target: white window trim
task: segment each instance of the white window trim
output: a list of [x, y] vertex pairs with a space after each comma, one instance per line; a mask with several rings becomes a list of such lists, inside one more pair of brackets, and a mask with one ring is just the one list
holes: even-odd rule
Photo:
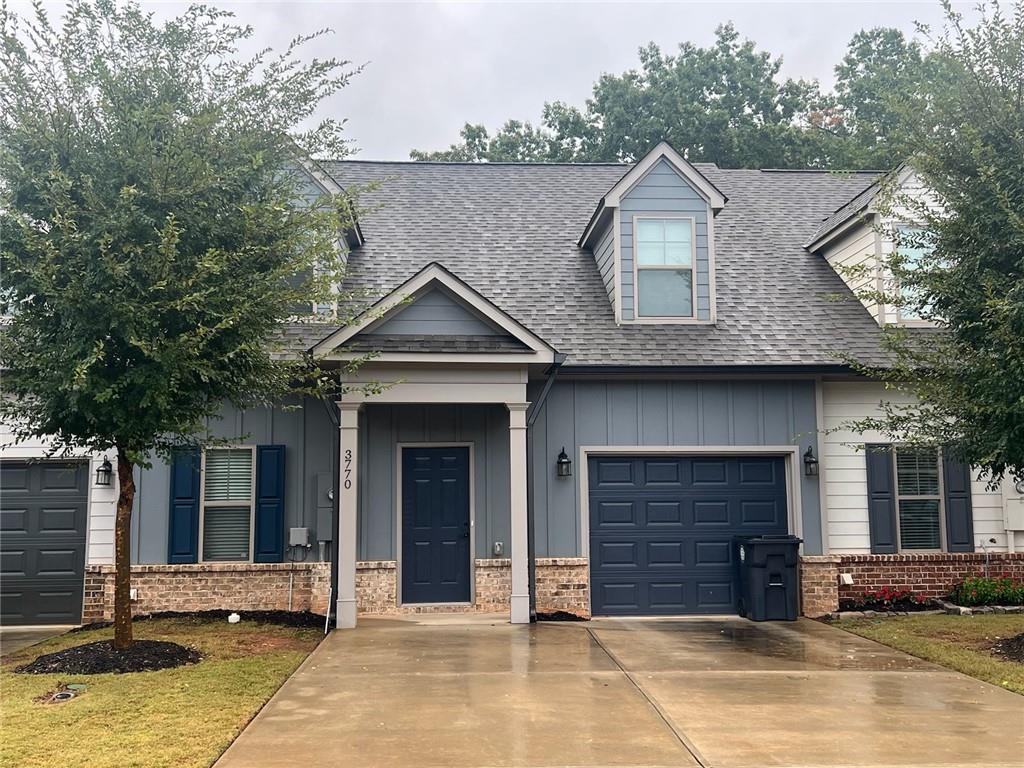
[[[225, 563], [252, 563], [254, 554], [255, 515], [256, 505], [256, 446], [240, 444], [219, 446], [208, 449], [203, 447], [201, 455], [200, 480], [198, 562]], [[207, 506], [216, 507], [237, 507], [242, 505], [241, 500], [207, 502], [205, 498], [206, 464], [208, 450], [248, 450], [252, 453], [250, 495], [249, 501], [250, 513], [248, 556], [246, 560], [229, 561], [221, 560], [213, 560], [207, 561], [204, 556], [204, 538], [205, 516]]]
[[937, 448], [936, 454], [938, 485], [938, 520], [940, 549], [932, 549], [904, 548], [902, 542], [902, 522], [901, 501], [934, 500], [936, 495], [920, 494], [904, 495], [899, 492], [899, 477], [897, 459], [897, 454], [901, 447], [905, 450], [910, 446], [893, 444], [890, 452], [891, 456], [893, 476], [893, 486], [897, 518], [896, 522], [897, 548], [900, 553], [915, 554], [921, 554], [944, 553], [948, 552], [946, 537], [946, 524], [945, 493], [942, 450]]
[[[696, 218], [688, 214], [663, 213], [665, 214], [636, 214], [632, 216], [632, 259], [633, 281], [633, 322], [663, 324], [667, 322], [708, 322], [697, 319], [697, 277]], [[640, 301], [638, 276], [641, 270], [679, 271], [686, 268], [680, 265], [639, 265], [638, 248], [638, 223], [645, 220], [651, 221], [678, 220], [690, 221], [690, 241], [691, 305], [692, 314], [688, 315], [641, 315], [639, 308]]]

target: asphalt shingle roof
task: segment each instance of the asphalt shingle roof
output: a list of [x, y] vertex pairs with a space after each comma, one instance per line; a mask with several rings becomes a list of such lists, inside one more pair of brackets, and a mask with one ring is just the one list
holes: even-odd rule
[[836, 210], [822, 221], [806, 243], [808, 247], [816, 241], [840, 227], [855, 216], [863, 212], [875, 198], [880, 190], [881, 185], [876, 181]]
[[[480, 164], [342, 161], [324, 164], [342, 186], [380, 182], [379, 187], [360, 199], [370, 210], [360, 218], [365, 243], [350, 255], [347, 285], [386, 293], [435, 260], [568, 357], [567, 365], [672, 366], [827, 366], [841, 364], [846, 354], [867, 362], [881, 362], [879, 327], [823, 258], [803, 248], [822, 221], [871, 186], [877, 174], [725, 170], [703, 163], [696, 167], [729, 198], [715, 220], [717, 319], [715, 325], [615, 325], [613, 309], [592, 254], [576, 244], [601, 198], [630, 167], [622, 164]], [[307, 325], [285, 332], [307, 347], [329, 334], [325, 328]]]

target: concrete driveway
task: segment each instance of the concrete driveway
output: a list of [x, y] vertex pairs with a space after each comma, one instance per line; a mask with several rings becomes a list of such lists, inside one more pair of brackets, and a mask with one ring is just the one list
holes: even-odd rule
[[51, 637], [65, 633], [77, 625], [40, 625], [38, 626], [0, 626], [0, 656], [5, 656], [27, 647], [41, 642]]
[[364, 620], [356, 631], [331, 633], [222, 757], [217, 768], [328, 765], [447, 767], [491, 766], [714, 766], [718, 768], [781, 766], [1002, 766], [1020, 768], [1024, 754], [1024, 698], [816, 622], [756, 624], [742, 619], [615, 620], [513, 627], [498, 619]]

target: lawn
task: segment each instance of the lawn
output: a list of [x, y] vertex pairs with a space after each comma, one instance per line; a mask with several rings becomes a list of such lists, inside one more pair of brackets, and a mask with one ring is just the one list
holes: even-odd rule
[[[171, 641], [196, 647], [206, 656], [198, 664], [162, 671], [115, 675], [29, 675], [12, 673], [11, 668], [48, 652], [112, 636], [112, 629], [99, 629], [65, 635], [10, 655], [0, 671], [0, 765], [34, 768], [80, 765], [92, 768], [198, 768], [210, 765], [320, 640], [322, 633], [319, 629], [285, 627], [244, 621], [234, 625], [219, 621], [174, 618], [135, 622], [135, 637]], [[88, 689], [74, 700], [57, 704], [38, 703], [34, 699], [57, 688], [59, 683], [84, 683]]]
[[835, 622], [834, 626], [1015, 692], [1024, 695], [1024, 664], [999, 659], [990, 652], [993, 642], [1024, 633], [1024, 614], [957, 616], [940, 614], [872, 619], [851, 619]]

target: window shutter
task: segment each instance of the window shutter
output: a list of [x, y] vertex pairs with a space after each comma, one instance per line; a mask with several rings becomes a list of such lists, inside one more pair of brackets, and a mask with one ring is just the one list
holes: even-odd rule
[[196, 563], [198, 558], [199, 507], [200, 483], [200, 453], [198, 449], [176, 451], [171, 458], [169, 513], [168, 562], [173, 564]]
[[284, 469], [285, 455], [285, 445], [266, 445], [257, 447], [257, 462], [256, 481], [257, 485], [255, 517], [256, 521], [254, 562], [281, 562], [283, 558], [285, 477]]
[[974, 552], [971, 494], [971, 476], [969, 466], [954, 457], [943, 452], [943, 467], [945, 499], [947, 546], [949, 552]]
[[865, 449], [867, 476], [869, 525], [871, 552], [877, 554], [891, 554], [898, 552], [897, 525], [898, 515], [896, 505], [892, 460], [892, 447], [886, 444], [866, 444]]

